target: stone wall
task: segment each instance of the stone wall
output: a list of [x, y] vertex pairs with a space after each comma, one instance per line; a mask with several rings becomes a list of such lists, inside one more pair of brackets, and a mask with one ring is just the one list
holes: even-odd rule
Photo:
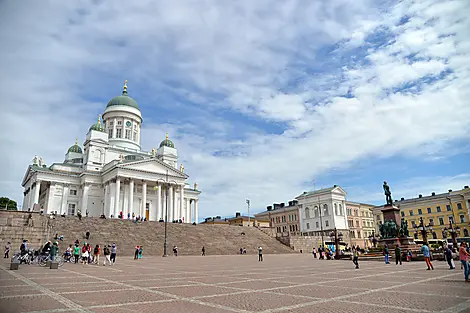
[[[321, 244], [322, 241], [320, 236], [311, 235], [313, 236], [295, 236], [285, 237], [283, 242], [289, 245], [293, 250], [298, 251], [302, 250], [303, 253], [312, 251], [313, 247], [318, 248]], [[347, 243], [350, 247], [350, 241], [349, 232], [346, 230], [342, 231], [338, 230], [343, 234], [343, 242]], [[324, 235], [324, 242], [332, 242], [331, 237]]]

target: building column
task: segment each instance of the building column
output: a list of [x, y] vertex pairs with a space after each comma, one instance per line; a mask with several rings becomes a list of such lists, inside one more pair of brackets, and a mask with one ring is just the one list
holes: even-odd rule
[[185, 218], [184, 203], [184, 184], [180, 186], [180, 201], [179, 199], [180, 209], [179, 207], [180, 214], [179, 214], [180, 216], [183, 220], [183, 222], [186, 222], [187, 218], [186, 216]]
[[68, 209], [67, 204], [69, 192], [69, 186], [68, 184], [64, 184], [63, 187], [62, 197], [61, 210], [61, 214], [68, 214], [67, 209]]
[[104, 195], [104, 207], [103, 212], [104, 216], [109, 216], [110, 214], [110, 199], [109, 194], [110, 196], [110, 190], [109, 183], [107, 183], [105, 184]]
[[194, 216], [195, 222], [197, 225], [198, 221], [198, 199], [194, 199]]
[[27, 190], [26, 187], [24, 192], [23, 193], [24, 197], [23, 198], [22, 209], [24, 212], [25, 208], [25, 204], [26, 206], [28, 202], [27, 201]]
[[112, 138], [116, 138], [116, 128], [117, 120], [118, 119], [114, 118], [113, 123], [113, 131]]
[[132, 214], [134, 213], [133, 206], [134, 196], [133, 198], [134, 192], [134, 180], [131, 179], [129, 185], [129, 203], [128, 208], [129, 206], [129, 212], [132, 219]]
[[168, 187], [168, 200], [167, 198], [168, 206], [168, 218], [169, 222], [173, 221], [174, 220], [173, 209], [173, 186], [170, 184]]
[[186, 216], [187, 221], [185, 222], [189, 223], [192, 223], [191, 216], [191, 205], [190, 200], [188, 197], [186, 200], [186, 214], [187, 218]]
[[34, 191], [34, 200], [33, 205], [31, 209], [33, 210], [34, 206], [34, 204], [38, 204], [39, 202], [39, 198], [41, 182], [42, 181], [38, 180], [37, 179]]
[[119, 210], [120, 186], [120, 182], [121, 182], [119, 177], [117, 177], [115, 185], [116, 185], [115, 190], [115, 198], [114, 205], [115, 203], [114, 210], [114, 217], [117, 218], [120, 212]]
[[86, 183], [84, 183], [83, 191], [82, 193], [81, 210], [82, 215], [84, 215], [86, 214], [88, 201], [89, 185]]
[[[45, 206], [44, 212], [48, 213], [52, 211], [51, 201], [55, 193], [56, 186], [55, 183], [51, 183], [49, 187], [47, 198]], [[60, 208], [58, 213], [60, 214], [61, 212]]]
[[[142, 207], [139, 214], [141, 218], [144, 217], [145, 217], [146, 211], [147, 193], [147, 183], [145, 180], [142, 185]], [[150, 216], [149, 217], [150, 219]]]
[[124, 191], [122, 208], [123, 216], [124, 219], [127, 219], [127, 214], [129, 211], [129, 190], [129, 186], [125, 181], [123, 185], [123, 191]]
[[110, 218], [112, 214], [115, 219], [115, 216], [114, 212], [115, 202], [115, 193], [116, 183], [112, 181], [111, 182], [109, 188], [109, 205], [108, 203], [109, 212], [107, 218], [109, 217]]
[[154, 220], [159, 221], [160, 219], [165, 214], [162, 214], [162, 191], [163, 187], [161, 184], [157, 183], [157, 192], [156, 211], [156, 219]]
[[36, 185], [35, 183], [32, 183], [30, 189], [28, 201], [28, 209], [33, 209], [34, 201], [34, 196]]

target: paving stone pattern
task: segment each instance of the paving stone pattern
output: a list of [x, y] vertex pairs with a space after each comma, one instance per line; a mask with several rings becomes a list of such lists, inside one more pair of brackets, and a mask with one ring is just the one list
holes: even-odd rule
[[161, 312], [172, 313], [189, 312], [193, 313], [253, 312], [271, 313], [276, 312], [327, 312], [331, 313], [356, 312], [365, 313], [382, 312], [391, 313], [414, 312], [444, 312], [449, 313], [470, 312], [470, 283], [463, 282], [463, 274], [460, 268], [452, 271], [442, 262], [435, 262], [435, 271], [426, 271], [423, 262], [406, 263], [402, 266], [388, 265], [374, 261], [360, 262], [361, 268], [356, 270], [350, 261], [318, 260], [307, 254], [266, 254], [263, 262], [258, 262], [255, 255], [220, 256], [146, 257], [140, 260], [120, 256], [114, 266], [66, 264], [57, 271], [35, 266], [22, 265], [18, 271], [8, 271], [8, 260], [4, 260], [0, 265], [0, 311], [4, 313], [28, 312], [33, 313], [74, 312]]

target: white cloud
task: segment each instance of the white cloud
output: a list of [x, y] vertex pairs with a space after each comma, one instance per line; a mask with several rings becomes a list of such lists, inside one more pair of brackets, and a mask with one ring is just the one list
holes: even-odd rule
[[[144, 147], [148, 149], [158, 144], [167, 130], [174, 139], [189, 175], [198, 182], [204, 192], [201, 202], [201, 214], [229, 214], [243, 206], [245, 198], [250, 197], [254, 206], [263, 207], [274, 201], [285, 201], [303, 191], [304, 183], [316, 176], [336, 168], [346, 169], [352, 162], [369, 157], [405, 154], [415, 156], [427, 155], [431, 146], [437, 150], [456, 139], [468, 138], [470, 66], [470, 50], [468, 6], [462, 1], [446, 1], [444, 5], [436, 1], [404, 1], [384, 11], [367, 1], [336, 1], [320, 2], [284, 1], [281, 6], [276, 1], [246, 1], [223, 3], [215, 1], [179, 3], [175, 2], [85, 2], [57, 4], [31, 2], [27, 7], [13, 2], [2, 3], [2, 16], [0, 63], [4, 73], [0, 81], [1, 107], [5, 117], [0, 143], [12, 152], [0, 155], [2, 167], [0, 192], [20, 198], [19, 184], [27, 164], [36, 153], [45, 157], [47, 162], [58, 161], [76, 136], [82, 137], [110, 97], [117, 94], [124, 79], [130, 79], [129, 92], [138, 99], [144, 99]], [[388, 29], [392, 37], [381, 45], [376, 45], [367, 37], [382, 29]], [[157, 125], [157, 113], [172, 116], [163, 124]], [[239, 118], [228, 121], [223, 111], [240, 114]], [[397, 25], [404, 15], [411, 17], [408, 23]], [[353, 59], [356, 47], [364, 50], [365, 58], [358, 53]], [[399, 90], [411, 83], [419, 84], [413, 89]], [[326, 47], [337, 43], [338, 47], [332, 52]], [[414, 52], [419, 59], [405, 59]], [[422, 82], [422, 78], [431, 76], [435, 79]], [[350, 90], [350, 99], [343, 96]], [[276, 130], [265, 130], [266, 125]]]

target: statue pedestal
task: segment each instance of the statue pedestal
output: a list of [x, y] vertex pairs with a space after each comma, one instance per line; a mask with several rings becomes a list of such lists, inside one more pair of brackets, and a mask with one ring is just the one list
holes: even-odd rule
[[389, 238], [381, 239], [378, 242], [379, 246], [383, 246], [387, 245], [389, 248], [394, 247], [398, 244], [402, 249], [405, 248], [414, 248], [416, 247], [416, 243], [415, 243], [413, 238], [411, 237], [397, 237], [393, 238]]
[[385, 221], [391, 220], [395, 222], [397, 226], [401, 225], [401, 221], [400, 210], [399, 208], [393, 205], [385, 205], [382, 210], [381, 210], [383, 214], [384, 220]]

